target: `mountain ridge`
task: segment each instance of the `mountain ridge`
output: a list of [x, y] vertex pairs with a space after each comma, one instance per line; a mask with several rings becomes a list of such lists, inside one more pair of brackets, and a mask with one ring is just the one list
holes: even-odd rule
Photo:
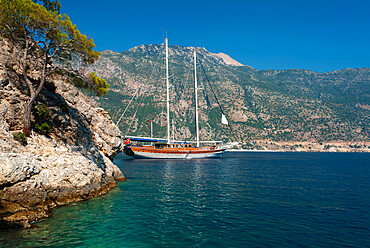
[[[248, 66], [235, 66], [226, 64], [221, 58], [203, 48], [196, 48], [200, 60], [229, 118], [239, 140], [245, 143], [252, 140], [263, 139], [278, 141], [347, 141], [369, 141], [369, 113], [366, 106], [370, 105], [370, 68], [351, 68], [322, 73], [304, 69], [272, 70], [258, 70]], [[164, 121], [162, 107], [164, 85], [163, 44], [138, 46], [122, 52], [103, 51], [101, 58], [93, 68], [98, 75], [108, 80], [112, 87], [107, 98], [99, 102], [112, 113], [114, 119], [127, 104], [129, 99], [138, 88], [145, 89], [145, 93], [138, 93], [142, 98], [140, 105], [151, 104], [151, 112], [147, 110], [138, 110], [133, 122], [134, 134], [148, 133], [144, 119], [151, 118], [159, 123], [156, 129], [162, 129]], [[190, 112], [183, 107], [192, 105], [191, 84], [193, 62], [192, 47], [184, 47], [172, 44], [169, 48], [171, 83], [171, 94], [174, 99], [171, 109], [175, 122], [177, 139], [193, 138], [193, 120]], [[200, 75], [204, 90], [200, 94], [201, 120], [203, 124], [201, 129], [204, 139], [230, 139], [224, 134], [228, 129], [215, 123], [221, 115], [217, 109], [204, 75]], [[135, 112], [129, 108], [126, 116], [133, 116]], [[121, 124], [121, 130], [127, 129]], [[157, 133], [163, 135], [162, 130]], [[185, 114], [182, 118], [180, 113]], [[202, 69], [198, 68], [200, 74]]]
[[[246, 65], [241, 63], [233, 58], [229, 55], [223, 52], [213, 53], [209, 51], [204, 47], [194, 47], [192, 46], [186, 47], [178, 45], [169, 45], [169, 47], [179, 47], [186, 48], [190, 50], [196, 49], [203, 50], [204, 50], [222, 59], [225, 56], [226, 59], [230, 59], [233, 61], [228, 64], [229, 65], [235, 65], [243, 67], [243, 66], [248, 67], [254, 69], [258, 71], [287, 71], [294, 70], [311, 72], [315, 73], [320, 74], [332, 73], [337, 72], [354, 69], [370, 69], [366, 67], [351, 67], [340, 69], [336, 69], [331, 71], [321, 72], [309, 69], [290, 68], [288, 69], [263, 69], [259, 70], [249, 65]], [[107, 53], [114, 53], [119, 54], [132, 51], [140, 47], [140, 48], [152, 46], [164, 46], [164, 44], [141, 44], [143, 45], [136, 46], [120, 52], [107, 49], [106, 49], [100, 52], [104, 54]], [[227, 64], [226, 61], [225, 64]]]

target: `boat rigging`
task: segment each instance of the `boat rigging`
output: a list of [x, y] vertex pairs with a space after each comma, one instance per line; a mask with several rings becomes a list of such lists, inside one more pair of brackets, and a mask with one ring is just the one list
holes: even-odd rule
[[[226, 146], [219, 145], [219, 141], [200, 141], [199, 134], [199, 125], [198, 102], [198, 93], [197, 68], [197, 55], [195, 47], [193, 52], [194, 66], [194, 79], [195, 113], [196, 137], [195, 146], [192, 145], [193, 142], [185, 141], [175, 141], [174, 136], [171, 141], [170, 126], [170, 99], [169, 90], [170, 86], [169, 81], [169, 66], [168, 59], [169, 55], [168, 50], [168, 39], [165, 37], [165, 49], [166, 57], [165, 55], [166, 73], [166, 102], [167, 114], [166, 118], [167, 122], [167, 139], [148, 137], [126, 136], [125, 141], [124, 153], [135, 158], [167, 158], [204, 158], [221, 157], [227, 148]], [[217, 102], [221, 109], [222, 115], [222, 124], [228, 124], [226, 117], [211, 86], [211, 88]], [[131, 141], [146, 142], [150, 142], [150, 145], [134, 145]], [[211, 146], [201, 146], [201, 143], [215, 143]]]

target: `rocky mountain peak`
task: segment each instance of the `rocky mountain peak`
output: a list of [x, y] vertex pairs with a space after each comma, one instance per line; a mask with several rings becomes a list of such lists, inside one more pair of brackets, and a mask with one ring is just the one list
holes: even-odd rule
[[215, 55], [221, 58], [225, 63], [225, 64], [229, 65], [238, 66], [242, 66], [244, 65], [232, 58], [228, 55], [224, 53], [218, 53], [216, 54]]
[[[202, 59], [206, 60], [211, 61], [216, 64], [238, 66], [245, 66], [228, 55], [224, 53], [213, 53], [209, 51], [203, 47], [195, 47], [193, 46], [185, 47], [178, 45], [169, 45], [169, 55], [173, 57], [174, 56], [180, 58], [188, 58], [192, 57], [192, 53], [195, 48], [198, 54]], [[146, 56], [156, 56], [159, 54], [164, 54], [165, 50], [164, 48], [164, 44], [150, 44], [148, 45], [142, 45], [131, 48], [129, 50], [122, 52], [125, 54], [129, 54], [132, 56], [140, 56], [144, 54]], [[112, 56], [112, 52], [103, 52]], [[246, 67], [253, 68], [248, 66]]]

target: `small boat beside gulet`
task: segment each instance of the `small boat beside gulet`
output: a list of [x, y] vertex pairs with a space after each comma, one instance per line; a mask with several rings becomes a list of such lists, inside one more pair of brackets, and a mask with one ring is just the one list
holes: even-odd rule
[[[194, 51], [194, 76], [195, 110], [196, 138], [196, 142], [182, 141], [178, 141], [171, 139], [170, 132], [170, 107], [169, 84], [169, 76], [168, 59], [169, 55], [168, 50], [168, 39], [165, 37], [165, 48], [166, 54], [165, 58], [166, 64], [166, 78], [167, 98], [166, 102], [167, 112], [167, 139], [163, 138], [142, 137], [132, 136], [125, 136], [125, 142], [124, 153], [131, 157], [141, 159], [174, 159], [197, 158], [221, 158], [229, 146], [222, 146], [222, 141], [200, 141], [199, 136], [198, 98], [197, 66], [197, 56], [195, 48]], [[222, 112], [222, 124], [229, 125], [225, 115]], [[203, 144], [208, 144], [208, 146], [203, 146]]]

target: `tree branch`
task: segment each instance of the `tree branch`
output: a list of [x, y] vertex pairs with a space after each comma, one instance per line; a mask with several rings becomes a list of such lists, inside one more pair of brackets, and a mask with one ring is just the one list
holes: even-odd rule
[[23, 66], [22, 70], [24, 79], [30, 91], [31, 97], [34, 95], [34, 88], [31, 81], [29, 79], [27, 75], [27, 56], [29, 49], [29, 41], [28, 39], [26, 30], [24, 28], [25, 43], [25, 47], [23, 57]]

